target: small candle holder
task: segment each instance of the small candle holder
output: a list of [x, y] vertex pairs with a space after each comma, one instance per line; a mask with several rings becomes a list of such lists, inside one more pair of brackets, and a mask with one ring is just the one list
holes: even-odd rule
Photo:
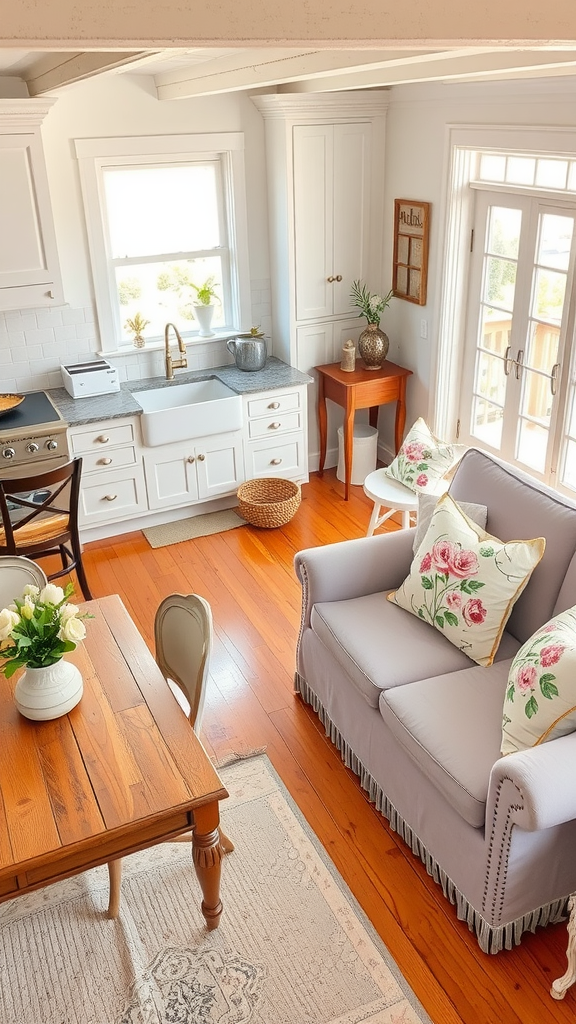
[[342, 351], [342, 358], [340, 367], [343, 371], [352, 372], [355, 370], [356, 354], [356, 348], [353, 341], [350, 339], [345, 342]]

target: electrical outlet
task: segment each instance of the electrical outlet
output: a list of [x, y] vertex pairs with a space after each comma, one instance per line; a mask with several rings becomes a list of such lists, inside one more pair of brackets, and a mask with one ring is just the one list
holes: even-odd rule
[[428, 324], [426, 319], [422, 318], [420, 322], [420, 336], [423, 340], [428, 338]]

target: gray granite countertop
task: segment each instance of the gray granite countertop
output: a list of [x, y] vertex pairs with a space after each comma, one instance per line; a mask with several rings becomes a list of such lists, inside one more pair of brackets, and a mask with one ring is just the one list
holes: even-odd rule
[[247, 394], [293, 386], [306, 385], [314, 382], [312, 377], [274, 357], [269, 357], [263, 369], [252, 372], [240, 371], [234, 364], [213, 368], [176, 374], [174, 381], [168, 381], [162, 376], [122, 384], [119, 393], [73, 399], [63, 387], [51, 389], [47, 392], [62, 416], [71, 427], [101, 420], [120, 418], [141, 414], [142, 410], [133, 396], [140, 390], [186, 383], [215, 376], [238, 394]]

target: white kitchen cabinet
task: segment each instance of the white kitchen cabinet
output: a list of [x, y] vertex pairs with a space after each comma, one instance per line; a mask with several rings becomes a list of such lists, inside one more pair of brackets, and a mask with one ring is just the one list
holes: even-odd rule
[[245, 430], [244, 453], [246, 479], [277, 476], [301, 482], [308, 481], [307, 438], [307, 387], [295, 387], [282, 391], [276, 390], [254, 396], [245, 396]]
[[68, 428], [68, 441], [72, 457], [82, 456], [82, 470], [79, 515], [79, 524], [81, 528], [123, 521], [136, 514], [147, 511], [148, 506], [139, 443], [139, 424], [136, 418], [125, 418], [104, 421]]
[[273, 94], [252, 97], [265, 122], [270, 215], [273, 313], [273, 354], [308, 373], [312, 364], [301, 344], [301, 327], [320, 327], [347, 319], [353, 331], [358, 323], [357, 312], [350, 304], [351, 281], [361, 278], [371, 290], [387, 293], [389, 286], [383, 279], [383, 183], [385, 122], [388, 100], [384, 92], [373, 90], [328, 94]]
[[41, 123], [55, 100], [21, 98], [15, 99], [0, 99], [0, 240], [0, 310], [62, 305], [64, 301], [41, 134]]
[[234, 492], [245, 477], [242, 450], [242, 433], [238, 431], [181, 443], [144, 450], [143, 462], [150, 510], [172, 508]]

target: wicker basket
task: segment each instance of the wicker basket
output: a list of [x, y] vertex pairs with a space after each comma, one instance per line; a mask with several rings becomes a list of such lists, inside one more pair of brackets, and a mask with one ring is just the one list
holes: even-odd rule
[[247, 481], [240, 486], [237, 493], [239, 503], [238, 512], [245, 520], [256, 527], [273, 528], [282, 526], [289, 522], [299, 507], [301, 496], [300, 486], [288, 480], [280, 478], [260, 478]]

